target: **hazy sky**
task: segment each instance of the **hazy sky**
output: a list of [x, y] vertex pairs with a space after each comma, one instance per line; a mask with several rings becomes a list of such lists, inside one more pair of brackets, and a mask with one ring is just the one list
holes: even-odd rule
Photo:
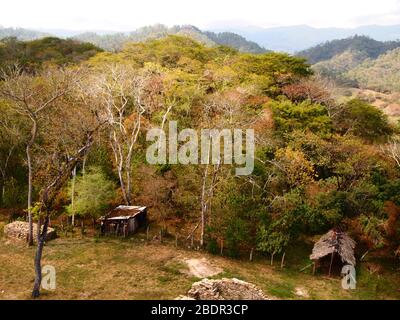
[[76, 30], [116, 30], [125, 31], [134, 29], [141, 26], [161, 23], [171, 26], [177, 24], [192, 24], [204, 29], [208, 28], [240, 25], [243, 26], [252, 25], [265, 27], [304, 24], [319, 27], [352, 27], [369, 24], [400, 24], [400, 0], [144, 0], [140, 1], [122, 0], [1, 0], [0, 9], [0, 25], [7, 27], [46, 28], [56, 28]]

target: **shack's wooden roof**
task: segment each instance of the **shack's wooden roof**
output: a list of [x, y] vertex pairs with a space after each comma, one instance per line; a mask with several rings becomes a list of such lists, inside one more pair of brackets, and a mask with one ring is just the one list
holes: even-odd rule
[[354, 250], [356, 242], [352, 239], [344, 232], [336, 230], [331, 230], [321, 237], [319, 241], [315, 243], [314, 247], [310, 256], [310, 260], [317, 260], [334, 252], [339, 254], [343, 263], [350, 264], [354, 266], [356, 265], [356, 260], [354, 254]]
[[147, 208], [143, 206], [125, 206], [121, 205], [112, 210], [106, 215], [100, 218], [100, 220], [124, 220], [132, 218], [141, 213]]

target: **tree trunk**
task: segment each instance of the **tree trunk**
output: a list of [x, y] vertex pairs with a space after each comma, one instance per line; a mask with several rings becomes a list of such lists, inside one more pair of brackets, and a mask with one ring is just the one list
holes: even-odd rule
[[32, 204], [32, 167], [30, 151], [30, 147], [28, 144], [26, 150], [28, 169], [28, 205], [28, 222], [29, 226], [28, 239], [28, 245], [31, 246], [33, 245], [33, 225], [31, 208]]
[[125, 184], [123, 177], [123, 175], [122, 168], [118, 168], [118, 174], [120, 182], [121, 188], [121, 189], [124, 199], [126, 205], [130, 205], [129, 200], [128, 198], [126, 189]]
[[48, 225], [49, 221], [49, 212], [47, 212], [44, 223], [42, 232], [41, 232], [39, 237], [38, 238], [37, 251], [36, 251], [34, 263], [35, 267], [35, 278], [34, 285], [32, 293], [32, 298], [38, 298], [40, 295], [40, 289], [42, 278], [42, 273], [41, 262], [43, 249], [47, 234]]
[[40, 214], [39, 213], [37, 224], [37, 233], [36, 235], [38, 241], [41, 233], [41, 223], [42, 223]]
[[0, 205], [4, 206], [5, 204], [6, 183], [7, 179], [7, 173], [8, 165], [12, 155], [13, 151], [16, 146], [14, 144], [10, 149], [8, 153], [7, 157], [5, 161], [4, 166], [3, 168], [0, 168], [0, 170], [2, 178], [1, 197], [0, 201]]
[[281, 270], [284, 266], [285, 254], [285, 251], [282, 256], [281, 263]]
[[253, 254], [254, 248], [251, 248], [250, 254], [249, 261], [253, 261]]
[[71, 222], [73, 228], [75, 225], [75, 205], [74, 207], [75, 199], [75, 190], [76, 172], [76, 166], [75, 166], [72, 172], [73, 177], [72, 181], [71, 192], [71, 200], [72, 216], [72, 220]]
[[[130, 165], [127, 165], [125, 171], [126, 169], [126, 194], [127, 204], [130, 205], [132, 204], [131, 187], [131, 176], [130, 172], [131, 168]], [[131, 161], [129, 158], [127, 161]]]
[[329, 272], [328, 276], [330, 277], [331, 276], [331, 272], [334, 256], [334, 252], [335, 254], [334, 250], [331, 255], [331, 259], [329, 268]]
[[86, 167], [87, 155], [85, 155], [83, 159], [82, 166], [82, 175], [84, 176], [86, 172]]
[[204, 171], [203, 180], [202, 190], [201, 199], [201, 218], [200, 237], [200, 246], [203, 247], [204, 243], [205, 226], [206, 222], [206, 217], [207, 205], [206, 200], [207, 202], [206, 195], [206, 188], [208, 173], [208, 164], [207, 164]]
[[28, 169], [28, 221], [29, 225], [28, 240], [28, 245], [31, 246], [33, 245], [33, 222], [31, 209], [32, 205], [32, 174], [33, 168], [32, 170], [31, 148], [35, 141], [37, 133], [37, 122], [35, 118], [31, 116], [32, 124], [31, 135], [30, 139], [27, 144], [26, 148], [26, 152]]
[[2, 186], [1, 199], [0, 203], [3, 207], [5, 203], [5, 188], [6, 190], [5, 181], [3, 177]]

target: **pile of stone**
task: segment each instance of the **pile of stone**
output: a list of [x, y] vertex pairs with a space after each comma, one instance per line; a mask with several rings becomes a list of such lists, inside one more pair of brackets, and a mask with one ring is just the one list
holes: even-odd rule
[[223, 278], [225, 279], [216, 280], [204, 279], [193, 284], [192, 287], [188, 292], [186, 296], [180, 296], [176, 299], [183, 300], [271, 300], [271, 298], [265, 296], [263, 292], [253, 284], [233, 278], [229, 279]]
[[[29, 223], [27, 222], [20, 221], [16, 221], [11, 223], [4, 226], [4, 236], [12, 240], [22, 241], [26, 241], [28, 237], [29, 229]], [[56, 231], [52, 228], [49, 227], [47, 231], [47, 235], [46, 240], [51, 240], [56, 238]], [[33, 224], [33, 229], [34, 241], [38, 240], [37, 239], [36, 234], [37, 236], [37, 224]]]

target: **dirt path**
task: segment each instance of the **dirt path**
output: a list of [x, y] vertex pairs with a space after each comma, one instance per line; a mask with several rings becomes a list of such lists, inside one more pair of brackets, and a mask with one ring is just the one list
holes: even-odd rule
[[193, 258], [194, 259], [188, 259], [184, 260], [184, 261], [188, 266], [190, 274], [200, 278], [212, 277], [222, 272], [223, 270], [224, 269], [214, 266], [212, 266], [206, 258], [197, 259]]

